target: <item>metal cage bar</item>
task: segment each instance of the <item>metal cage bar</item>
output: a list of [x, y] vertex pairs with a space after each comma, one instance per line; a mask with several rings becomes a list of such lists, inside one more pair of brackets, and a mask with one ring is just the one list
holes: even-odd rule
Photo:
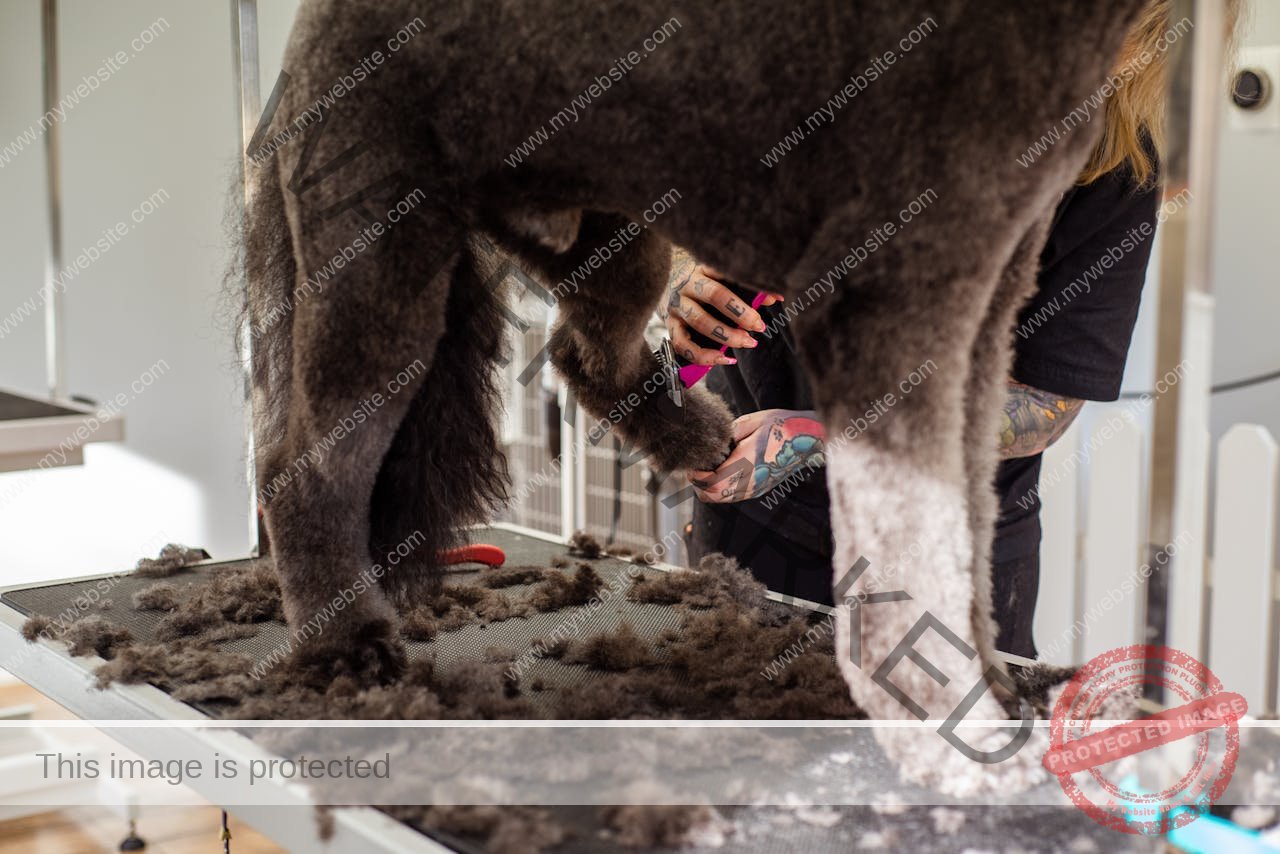
[[[248, 177], [249, 172], [248, 147], [261, 111], [261, 103], [257, 0], [230, 0], [233, 81], [239, 122], [240, 178], [242, 192], [239, 198], [238, 219], [243, 223], [249, 194]], [[247, 319], [245, 326], [238, 330], [238, 352], [243, 371], [243, 396], [246, 421], [246, 475], [250, 490], [249, 514], [250, 548], [258, 554], [265, 554], [268, 548], [266, 532], [259, 516], [257, 504], [257, 480], [253, 431], [253, 394], [251, 376], [252, 338]]]
[[[62, 291], [59, 287], [59, 276], [63, 266], [61, 183], [61, 122], [50, 122], [45, 133], [48, 245], [44, 286], [46, 380], [51, 400], [66, 400], [67, 394], [65, 348], [65, 309]], [[58, 75], [57, 0], [43, 0], [41, 9], [43, 84], [43, 104], [46, 116], [53, 114], [58, 99], [59, 79]]]
[[[1193, 202], [1174, 211], [1162, 226], [1160, 298], [1156, 354], [1156, 376], [1163, 376], [1183, 362], [1189, 350], [1197, 352], [1201, 361], [1207, 360], [1212, 333], [1212, 302], [1213, 220], [1220, 100], [1223, 94], [1226, 7], [1224, 0], [1177, 0], [1171, 20], [1192, 20], [1192, 48], [1176, 52], [1168, 112], [1169, 155], [1164, 166], [1166, 192], [1190, 188]], [[1151, 487], [1149, 500], [1148, 559], [1153, 560], [1187, 528], [1203, 532], [1203, 492], [1207, 487], [1203, 445], [1211, 378], [1208, 364], [1191, 365], [1182, 380], [1155, 398], [1151, 452]], [[1165, 616], [1155, 627], [1160, 642], [1174, 641], [1199, 647], [1185, 650], [1195, 656], [1203, 656], [1203, 612], [1197, 596], [1188, 601], [1186, 593], [1202, 586], [1204, 536], [1188, 554], [1172, 555], [1159, 582], [1148, 593], [1148, 607]]]

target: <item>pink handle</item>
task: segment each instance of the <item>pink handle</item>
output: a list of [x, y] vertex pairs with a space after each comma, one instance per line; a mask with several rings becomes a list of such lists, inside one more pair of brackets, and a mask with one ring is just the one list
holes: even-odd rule
[[[688, 365], [680, 368], [678, 374], [685, 387], [690, 388], [703, 379], [715, 365], [708, 366], [698, 365]], [[752, 309], [758, 309], [768, 295], [767, 292], [761, 291], [756, 294], [751, 304]], [[722, 354], [727, 352], [728, 345], [727, 343], [718, 350]]]

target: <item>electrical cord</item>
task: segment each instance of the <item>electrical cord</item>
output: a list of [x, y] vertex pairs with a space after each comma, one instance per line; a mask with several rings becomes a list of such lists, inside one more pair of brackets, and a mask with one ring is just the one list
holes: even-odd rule
[[1211, 387], [1211, 393], [1218, 393], [1236, 390], [1272, 381], [1280, 378], [1280, 370], [1276, 370], [1267, 373], [1231, 382], [1219, 384]]
[[[1216, 394], [1233, 391], [1262, 384], [1280, 379], [1280, 369], [1261, 374], [1211, 386], [1209, 394]], [[1136, 399], [1146, 396], [1154, 396], [1158, 393], [1152, 391], [1144, 391], [1140, 392], [1129, 392], [1121, 394], [1118, 399], [1123, 400]]]

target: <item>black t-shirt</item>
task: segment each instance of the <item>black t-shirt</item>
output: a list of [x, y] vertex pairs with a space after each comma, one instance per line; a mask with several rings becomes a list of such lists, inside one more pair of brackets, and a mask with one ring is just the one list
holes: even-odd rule
[[[1108, 402], [1118, 396], [1155, 231], [1158, 191], [1153, 187], [1138, 188], [1130, 172], [1123, 167], [1090, 184], [1071, 188], [1062, 198], [1041, 257], [1037, 292], [1020, 314], [1014, 339], [1015, 359], [1012, 374], [1016, 381], [1063, 396]], [[781, 335], [760, 336], [758, 348], [734, 350], [738, 366], [714, 368], [704, 382], [723, 397], [736, 415], [772, 408], [802, 410], [813, 409], [812, 393], [795, 357], [795, 343], [785, 325]], [[1040, 538], [1038, 483], [1041, 455], [1001, 461], [995, 482], [1001, 504], [992, 559], [1000, 563], [1038, 553]], [[719, 508], [736, 510], [755, 522], [813, 551], [831, 553], [830, 505], [824, 478], [815, 472], [772, 509], [756, 498]], [[768, 324], [781, 309], [775, 306], [760, 310]]]

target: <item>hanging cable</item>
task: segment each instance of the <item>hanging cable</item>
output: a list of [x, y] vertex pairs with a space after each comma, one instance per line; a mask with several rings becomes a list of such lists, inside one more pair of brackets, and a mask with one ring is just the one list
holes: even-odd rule
[[[1211, 386], [1210, 393], [1215, 394], [1223, 393], [1263, 384], [1280, 379], [1280, 369], [1249, 377]], [[1129, 392], [1121, 394], [1118, 399], [1123, 400], [1136, 399], [1146, 396], [1154, 396], [1158, 393], [1152, 391], [1144, 391], [1140, 392]]]
[[1232, 391], [1272, 381], [1280, 378], [1280, 370], [1275, 370], [1267, 373], [1254, 376], [1235, 381], [1212, 386], [1210, 391], [1215, 394], [1225, 392]]

